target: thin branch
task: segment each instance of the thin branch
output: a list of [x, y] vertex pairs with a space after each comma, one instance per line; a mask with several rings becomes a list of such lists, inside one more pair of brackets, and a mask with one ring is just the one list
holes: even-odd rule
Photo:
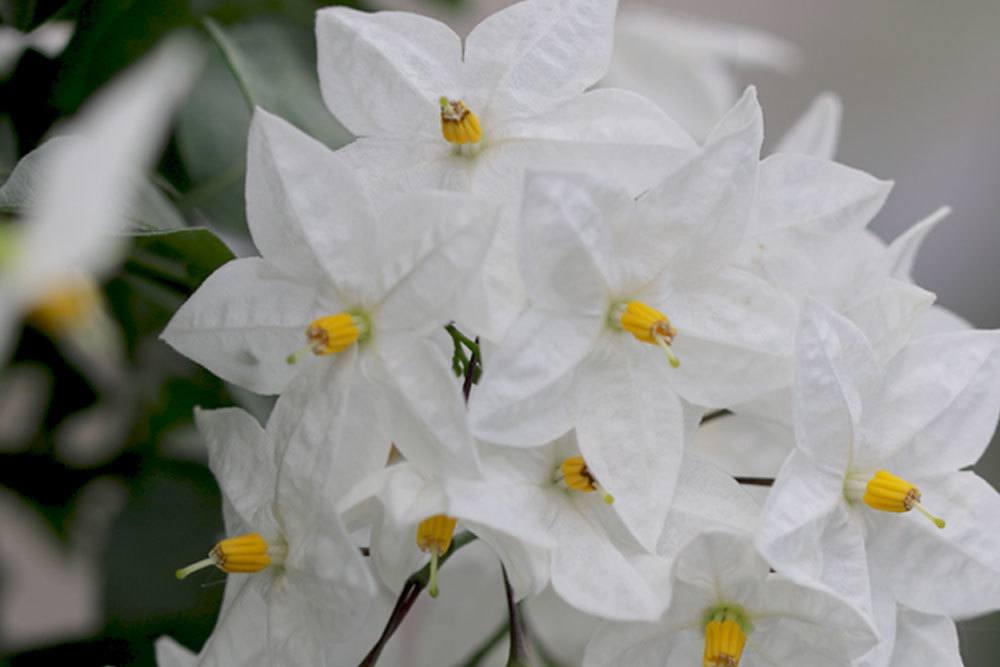
[[726, 409], [714, 410], [716, 411], [709, 412], [704, 415], [701, 420], [700, 425], [703, 425], [720, 418], [732, 415], [733, 414], [730, 410]]
[[[429, 582], [431, 565], [429, 563], [420, 570], [412, 574], [406, 581], [380, 638], [359, 665], [359, 667], [371, 667], [375, 665], [386, 644], [401, 624]], [[476, 539], [475, 535], [468, 531], [464, 531], [454, 536], [450, 549], [439, 557], [438, 562], [439, 569], [459, 549]]]
[[493, 650], [508, 633], [509, 629], [509, 623], [505, 622], [499, 625], [492, 635], [489, 636], [466, 660], [461, 663], [461, 667], [479, 667], [486, 659]]
[[769, 487], [773, 486], [775, 479], [766, 477], [734, 477], [735, 481], [740, 484], [747, 485]]
[[509, 633], [510, 641], [507, 667], [529, 667], [530, 663], [527, 648], [527, 638], [523, 621], [518, 605], [515, 601], [513, 592], [505, 566], [501, 565], [509, 617]]

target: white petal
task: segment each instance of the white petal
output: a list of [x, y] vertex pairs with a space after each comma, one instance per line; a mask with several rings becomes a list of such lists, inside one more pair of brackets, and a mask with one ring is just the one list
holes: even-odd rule
[[197, 662], [197, 655], [170, 637], [166, 636], [162, 636], [155, 641], [154, 646], [157, 667], [194, 667]]
[[750, 88], [717, 126], [703, 151], [639, 199], [634, 224], [642, 226], [637, 236], [647, 245], [647, 253], [661, 258], [660, 267], [668, 267], [673, 275], [682, 275], [691, 271], [704, 271], [725, 261], [738, 245], [748, 222], [756, 185], [756, 173], [763, 133], [761, 112], [754, 89]]
[[664, 591], [653, 592], [650, 586], [615, 547], [602, 530], [576, 511], [568, 509], [561, 512], [551, 529], [557, 542], [552, 552], [551, 573], [551, 584], [556, 593], [569, 604], [585, 612], [606, 618], [624, 620], [653, 620], [662, 613], [666, 596]]
[[567, 401], [577, 368], [585, 362], [604, 326], [604, 315], [571, 316], [538, 310], [525, 312], [512, 326], [501, 347], [485, 360], [482, 378], [470, 397], [469, 418], [475, 435], [487, 441], [512, 446], [538, 446], [555, 439], [572, 428], [572, 408]]
[[745, 659], [748, 665], [793, 665], [807, 659], [809, 667], [849, 667], [851, 663], [845, 644], [836, 632], [831, 632], [826, 626], [803, 622], [793, 618], [769, 619], [759, 622], [748, 639], [748, 645], [745, 651]]
[[959, 641], [955, 622], [944, 616], [933, 616], [899, 607], [895, 647], [889, 667], [908, 667], [918, 664], [926, 664], [938, 667], [962, 667], [963, 663], [959, 648]]
[[852, 323], [817, 302], [809, 301], [803, 306], [796, 347], [796, 359], [794, 388], [796, 446], [819, 466], [834, 475], [844, 475], [850, 462], [852, 444], [861, 419], [863, 407], [874, 393], [880, 378], [873, 352], [864, 336]]
[[872, 443], [887, 457], [886, 467], [896, 466], [913, 476], [925, 476], [970, 466], [977, 462], [987, 447], [996, 428], [1000, 406], [1000, 331], [970, 331], [921, 338], [913, 342], [889, 363], [879, 407], [870, 426]]
[[521, 215], [520, 250], [520, 269], [532, 307], [603, 317], [608, 307], [606, 285], [614, 264], [612, 257], [613, 247], [607, 217], [625, 209], [629, 200], [627, 193], [614, 188], [602, 187], [594, 180], [581, 175], [544, 173], [531, 173], [526, 181]]
[[558, 519], [559, 508], [552, 500], [552, 494], [537, 484], [526, 483], [522, 480], [512, 480], [481, 482], [470, 481], [457, 478], [447, 478], [445, 484], [450, 506], [458, 517], [471, 524], [479, 524], [503, 533], [509, 537], [532, 546], [550, 549], [555, 546], [555, 538], [551, 527]]
[[911, 283], [892, 278], [870, 281], [867, 290], [839, 311], [854, 323], [865, 335], [880, 360], [891, 358], [909, 339], [918, 319], [935, 300], [933, 294]]
[[794, 301], [751, 273], [730, 266], [712, 273], [664, 287], [653, 285], [642, 294], [650, 305], [661, 307], [679, 332], [672, 346], [681, 363], [666, 376], [674, 390], [691, 402], [704, 406], [723, 407], [747, 400], [788, 384], [791, 379], [790, 359], [792, 348], [791, 333], [797, 315]]
[[513, 5], [490, 16], [473, 29], [466, 39], [464, 56], [469, 79], [481, 81], [482, 91], [491, 113], [509, 116], [537, 115], [580, 94], [599, 80], [605, 73], [611, 56], [616, 0], [528, 0]]
[[390, 11], [367, 13], [342, 7], [319, 10], [316, 22], [319, 76], [323, 97], [329, 109], [348, 130], [359, 136], [389, 136], [404, 138], [416, 135], [439, 138], [444, 145], [440, 127], [439, 97], [461, 98], [463, 94], [459, 84], [459, 69], [462, 59], [461, 39], [444, 24], [416, 14]]
[[863, 228], [882, 207], [892, 187], [892, 183], [876, 179], [864, 172], [822, 159], [802, 155], [775, 154], [760, 163], [758, 193], [755, 218], [750, 231], [751, 235], [793, 229], [830, 234], [842, 234], [850, 230]]
[[111, 236], [126, 227], [125, 214], [135, 194], [133, 187], [135, 170], [145, 171], [161, 147], [171, 115], [184, 96], [195, 75], [199, 58], [191, 43], [184, 40], [172, 40], [97, 94], [65, 129], [67, 134], [80, 136], [84, 141], [62, 143], [63, 149], [47, 157], [43, 167], [47, 178], [40, 183], [37, 202], [26, 219], [17, 257], [22, 258], [15, 269], [38, 295], [75, 271], [100, 274], [116, 262], [121, 251], [121, 240]]
[[618, 343], [599, 356], [581, 373], [575, 391], [579, 411], [576, 418], [576, 430], [580, 451], [598, 481], [615, 499], [612, 509], [620, 516], [637, 540], [648, 550], [653, 551], [663, 529], [681, 467], [685, 436], [680, 400], [665, 387], [665, 376], [668, 370], [653, 350], [630, 349]]
[[917, 482], [923, 494], [922, 503], [947, 521], [945, 529], [939, 529], [915, 512], [897, 515], [879, 515], [875, 517], [875, 535], [869, 545], [873, 567], [873, 577], [892, 587], [896, 599], [902, 604], [923, 612], [959, 616], [977, 615], [1000, 608], [1000, 495], [984, 480], [971, 472], [956, 472], [943, 477]]
[[892, 242], [887, 249], [887, 255], [890, 275], [901, 280], [912, 281], [912, 269], [918, 252], [928, 233], [936, 227], [939, 222], [950, 215], [951, 211], [950, 207], [941, 207], [911, 227]]
[[212, 274], [176, 313], [161, 336], [180, 353], [196, 361], [224, 379], [259, 393], [273, 394], [282, 391], [301, 366], [286, 363], [287, 356], [305, 345], [305, 332], [314, 317], [338, 312], [343, 308], [334, 300], [323, 296], [314, 288], [290, 279], [258, 258], [232, 260]]
[[375, 291], [380, 301], [376, 325], [382, 330], [403, 330], [411, 333], [442, 325], [456, 317], [455, 299], [472, 273], [480, 266], [492, 240], [498, 215], [498, 207], [485, 200], [462, 194], [442, 192], [402, 195], [387, 209], [380, 211], [380, 229], [387, 232], [378, 236], [374, 267], [366, 267], [366, 271], [377, 274]]
[[946, 333], [952, 333], [974, 329], [973, 325], [963, 318], [940, 305], [935, 304], [924, 310], [913, 327], [914, 331], [913, 338]]
[[320, 282], [325, 278], [341, 290], [344, 298], [355, 298], [373, 261], [371, 246], [375, 221], [371, 206], [354, 171], [325, 146], [282, 119], [258, 108], [252, 121], [248, 142], [246, 192], [248, 224], [254, 241], [264, 259], [289, 275]]
[[377, 202], [384, 198], [386, 193], [411, 192], [442, 189], [456, 191], [469, 191], [476, 161], [455, 152], [447, 142], [417, 136], [408, 138], [378, 137], [362, 137], [336, 151], [338, 157], [356, 172], [371, 200]]
[[872, 592], [872, 598], [875, 624], [879, 637], [878, 643], [866, 653], [852, 662], [852, 667], [888, 667], [891, 655], [895, 647], [897, 627], [897, 611], [899, 607], [889, 590], [885, 587], [876, 583]]
[[452, 372], [449, 361], [431, 341], [402, 336], [390, 336], [378, 342], [379, 352], [387, 373], [381, 391], [392, 391], [386, 398], [392, 407], [390, 437], [404, 455], [430, 473], [476, 476], [479, 470], [478, 453], [469, 430], [460, 380]]
[[842, 113], [842, 103], [839, 97], [832, 93], [823, 93], [815, 98], [809, 107], [785, 134], [775, 148], [774, 153], [789, 153], [810, 156], [826, 160], [833, 160], [838, 146]]
[[261, 511], [268, 512], [274, 498], [276, 474], [275, 451], [265, 431], [253, 416], [237, 407], [215, 410], [196, 410], [195, 416], [198, 429], [205, 441], [209, 456], [209, 465], [219, 484], [223, 494], [237, 512], [241, 520], [249, 526], [257, 527], [256, 515]]
[[234, 582], [234, 575], [227, 575], [227, 589], [231, 582], [240, 584], [239, 589], [233, 596], [231, 604], [223, 609], [210, 636], [198, 656], [197, 665], [201, 667], [226, 667], [235, 663], [247, 665], [267, 665], [271, 657], [268, 642], [268, 626], [267, 622], [268, 604], [262, 597], [257, 587], [250, 582], [248, 577], [237, 575], [238, 579]]
[[796, 451], [789, 457], [778, 476], [764, 507], [756, 540], [757, 547], [775, 569], [796, 580], [828, 586], [847, 599], [864, 613], [871, 615], [870, 591], [864, 538], [861, 528], [849, 515], [843, 496], [843, 473], [826, 472], [816, 467], [802, 454]]
[[747, 532], [713, 531], [700, 534], [682, 548], [675, 561], [673, 575], [675, 579], [709, 591], [713, 591], [722, 598], [738, 602], [753, 600], [752, 596], [768, 573], [768, 563], [755, 551], [751, 534]]
[[692, 452], [712, 463], [734, 476], [775, 477], [781, 466], [794, 447], [794, 438], [790, 429], [780, 423], [747, 414], [724, 414], [703, 424], [697, 431]]

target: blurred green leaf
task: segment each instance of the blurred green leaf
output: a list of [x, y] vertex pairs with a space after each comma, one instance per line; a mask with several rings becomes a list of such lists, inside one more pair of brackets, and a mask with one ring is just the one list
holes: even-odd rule
[[197, 288], [212, 272], [236, 256], [215, 233], [205, 228], [185, 228], [172, 230], [140, 233], [134, 236], [133, 246], [124, 266], [126, 272], [157, 281], [186, 294]]

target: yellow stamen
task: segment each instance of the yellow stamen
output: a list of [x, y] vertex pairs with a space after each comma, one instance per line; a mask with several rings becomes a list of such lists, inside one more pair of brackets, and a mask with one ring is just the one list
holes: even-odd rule
[[207, 558], [177, 570], [175, 574], [178, 579], [183, 579], [195, 572], [213, 566], [227, 573], [251, 573], [260, 571], [272, 564], [278, 564], [283, 561], [286, 551], [284, 547], [269, 545], [259, 533], [250, 533], [223, 540], [214, 546]]
[[582, 456], [573, 456], [565, 459], [560, 466], [558, 480], [563, 482], [567, 488], [585, 493], [589, 493], [599, 491], [605, 503], [610, 504], [614, 503], [614, 497], [601, 486], [590, 472]]
[[438, 514], [424, 520], [418, 525], [416, 539], [418, 549], [431, 554], [431, 566], [428, 592], [432, 597], [437, 598], [439, 592], [437, 580], [437, 570], [439, 557], [447, 553], [450, 548], [455, 528], [458, 520], [443, 514]]
[[866, 505], [880, 511], [900, 513], [916, 509], [930, 520], [939, 528], [943, 529], [946, 525], [944, 520], [932, 514], [920, 503], [921, 497], [921, 492], [915, 485], [885, 470], [878, 470], [868, 482], [863, 499]]
[[101, 296], [98, 287], [91, 278], [79, 277], [50, 291], [37, 301], [27, 315], [28, 321], [44, 331], [52, 335], [64, 334], [90, 321], [101, 302]]
[[477, 143], [481, 140], [482, 132], [478, 117], [466, 107], [462, 100], [451, 100], [446, 97], [441, 97], [439, 101], [441, 109], [441, 118], [442, 134], [448, 142], [460, 145]]
[[680, 362], [673, 352], [671, 346], [678, 332], [666, 315], [642, 302], [638, 301], [630, 301], [624, 305], [618, 318], [618, 322], [623, 329], [642, 342], [659, 346], [664, 352], [673, 368], [679, 367]]
[[336, 314], [322, 317], [317, 319], [310, 324], [306, 331], [307, 345], [286, 358], [286, 363], [293, 364], [306, 352], [311, 351], [318, 356], [332, 355], [342, 351], [367, 336], [368, 330], [367, 319], [361, 315], [345, 312], [341, 312]]
[[703, 662], [703, 667], [738, 667], [746, 641], [747, 624], [743, 618], [741, 610], [729, 610], [723, 609], [712, 614], [705, 626], [705, 638]]

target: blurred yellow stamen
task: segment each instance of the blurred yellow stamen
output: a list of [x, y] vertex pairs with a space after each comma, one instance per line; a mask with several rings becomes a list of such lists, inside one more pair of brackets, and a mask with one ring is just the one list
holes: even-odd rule
[[89, 322], [101, 303], [101, 296], [98, 287], [91, 278], [79, 277], [51, 290], [35, 303], [27, 316], [29, 322], [51, 335], [65, 334]]
[[290, 365], [296, 363], [301, 355], [309, 351], [318, 356], [323, 356], [335, 354], [344, 350], [367, 336], [369, 327], [368, 320], [363, 315], [341, 312], [336, 314], [322, 317], [317, 319], [310, 324], [306, 331], [307, 346], [288, 356], [286, 360]]
[[666, 315], [642, 302], [638, 301], [630, 301], [620, 308], [620, 312], [617, 316], [618, 324], [637, 339], [642, 342], [659, 346], [664, 352], [671, 366], [675, 368], [679, 367], [680, 362], [673, 352], [671, 346], [678, 332]]
[[260, 571], [273, 564], [281, 564], [287, 552], [287, 547], [268, 544], [259, 533], [251, 533], [223, 540], [214, 546], [207, 558], [177, 570], [175, 574], [178, 579], [183, 579], [193, 573], [212, 566], [228, 573], [252, 573]]
[[441, 97], [439, 101], [441, 110], [441, 118], [442, 134], [447, 141], [453, 144], [461, 145], [478, 143], [481, 139], [482, 132], [478, 117], [466, 107], [462, 100], [451, 100], [446, 97]]
[[418, 525], [416, 539], [418, 549], [431, 554], [431, 566], [428, 592], [433, 598], [438, 596], [437, 570], [439, 557], [447, 553], [450, 548], [455, 528], [457, 523], [457, 519], [443, 514], [438, 514], [424, 520]]
[[863, 499], [864, 503], [870, 507], [880, 511], [900, 513], [916, 509], [930, 520], [940, 529], [945, 528], [945, 521], [929, 512], [920, 502], [921, 498], [920, 490], [913, 484], [885, 470], [878, 470], [867, 483]]
[[557, 480], [562, 482], [568, 489], [588, 493], [598, 491], [605, 503], [610, 504], [614, 503], [614, 497], [604, 489], [601, 486], [590, 472], [582, 456], [573, 456], [567, 458], [561, 463]]

